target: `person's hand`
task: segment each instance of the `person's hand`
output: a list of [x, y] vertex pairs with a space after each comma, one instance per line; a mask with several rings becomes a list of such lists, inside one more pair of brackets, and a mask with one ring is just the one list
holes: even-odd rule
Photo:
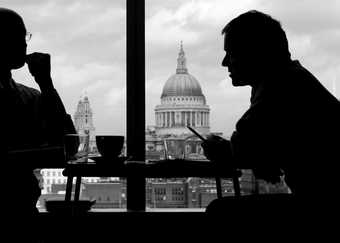
[[231, 153], [230, 142], [227, 140], [219, 136], [213, 135], [209, 135], [207, 138], [201, 145], [204, 151], [205, 156], [210, 160], [214, 162], [224, 161], [231, 157]]
[[35, 52], [26, 56], [26, 62], [28, 66], [28, 68], [31, 74], [35, 79], [35, 80], [41, 89], [44, 89], [53, 88], [53, 85], [51, 77], [51, 68], [50, 55], [46, 53], [41, 53]]
[[268, 168], [264, 168], [258, 169], [260, 168], [254, 168], [252, 169], [254, 174], [257, 179], [261, 179], [273, 184], [280, 183], [282, 180], [282, 176], [284, 175], [283, 171], [279, 168], [271, 167], [266, 167]]

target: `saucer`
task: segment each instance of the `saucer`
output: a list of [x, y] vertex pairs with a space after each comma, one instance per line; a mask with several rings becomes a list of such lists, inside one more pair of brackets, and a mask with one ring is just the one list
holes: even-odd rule
[[110, 163], [112, 162], [118, 164], [124, 164], [124, 162], [125, 162], [127, 158], [125, 157], [108, 158], [105, 158], [101, 156], [92, 156], [94, 157], [90, 157], [88, 158], [94, 161], [96, 162], [94, 163], [100, 164], [104, 164], [110, 162]]
[[45, 202], [45, 206], [47, 211], [53, 213], [64, 213], [79, 212], [77, 213], [85, 212], [89, 211], [94, 204], [95, 204], [96, 200], [85, 200], [73, 201], [55, 200], [46, 200]]

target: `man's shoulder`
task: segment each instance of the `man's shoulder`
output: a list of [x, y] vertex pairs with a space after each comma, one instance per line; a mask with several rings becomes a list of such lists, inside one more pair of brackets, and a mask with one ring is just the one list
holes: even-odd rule
[[289, 71], [290, 75], [293, 75], [293, 77], [306, 80], [306, 79], [308, 80], [312, 79], [317, 80], [317, 78], [306, 68], [297, 60], [294, 60], [289, 67]]
[[21, 83], [19, 83], [15, 82], [16, 85], [19, 92], [24, 95], [31, 97], [40, 97], [41, 94], [40, 91], [32, 87], [27, 86]]

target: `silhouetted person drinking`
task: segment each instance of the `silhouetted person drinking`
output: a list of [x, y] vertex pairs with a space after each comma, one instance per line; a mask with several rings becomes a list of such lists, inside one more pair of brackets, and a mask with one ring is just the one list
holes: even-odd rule
[[[31, 38], [31, 34], [27, 32], [23, 20], [16, 12], [4, 8], [0, 8], [0, 101], [1, 119], [0, 124], [2, 129], [0, 150], [2, 155], [8, 151], [33, 148], [38, 148], [42, 146], [58, 146], [63, 144], [63, 138], [65, 133], [76, 133], [71, 118], [66, 112], [63, 104], [57, 92], [54, 88], [51, 76], [50, 58], [50, 54], [40, 53], [26, 54], [27, 45], [26, 41]], [[7, 181], [3, 184], [9, 194], [3, 196], [10, 202], [14, 203], [20, 201], [19, 207], [12, 210], [24, 214], [37, 213], [36, 204], [41, 192], [37, 179], [24, 163], [32, 163], [31, 168], [34, 168], [34, 161], [21, 161], [22, 164], [10, 165], [2, 163], [2, 176], [6, 175]], [[29, 70], [35, 81], [40, 86], [40, 91], [15, 82], [12, 78], [11, 71], [23, 67], [27, 62]]]
[[339, 176], [336, 172], [336, 165], [339, 161], [340, 120], [339, 116], [340, 108], [339, 101], [307, 70], [296, 60], [292, 60], [289, 50], [286, 35], [279, 22], [266, 14], [253, 10], [242, 14], [228, 23], [223, 30], [225, 56], [221, 65], [228, 68], [233, 86], [243, 86], [248, 85], [252, 88], [249, 108], [236, 124], [236, 128], [231, 137], [230, 141], [211, 135], [203, 145], [206, 156], [212, 160], [222, 161], [238, 168], [251, 168], [257, 178], [261, 178], [274, 183], [278, 181], [283, 173], [285, 181], [297, 201], [308, 207], [310, 205], [316, 206], [315, 210], [320, 209], [322, 203], [332, 203], [337, 196]]

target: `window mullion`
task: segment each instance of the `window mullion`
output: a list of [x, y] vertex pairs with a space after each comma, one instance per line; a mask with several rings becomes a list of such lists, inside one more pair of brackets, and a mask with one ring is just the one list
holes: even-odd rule
[[[135, 160], [145, 160], [145, 0], [127, 0], [127, 74], [127, 126], [127, 155], [132, 157]], [[145, 177], [138, 175], [127, 177], [127, 210], [145, 210]]]

